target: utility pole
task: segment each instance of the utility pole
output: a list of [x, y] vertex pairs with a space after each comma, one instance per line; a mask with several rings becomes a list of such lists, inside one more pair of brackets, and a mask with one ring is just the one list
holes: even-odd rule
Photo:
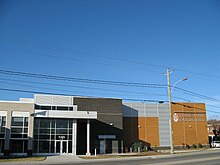
[[170, 68], [167, 69], [167, 73], [166, 76], [167, 74], [168, 89], [168, 96], [169, 110], [170, 117], [169, 122], [170, 136], [170, 153], [173, 154], [174, 154], [173, 137], [173, 133], [172, 124], [172, 114], [171, 103], [172, 105], [171, 100], [171, 90], [170, 85], [171, 87], [170, 82], [170, 72], [171, 74]]

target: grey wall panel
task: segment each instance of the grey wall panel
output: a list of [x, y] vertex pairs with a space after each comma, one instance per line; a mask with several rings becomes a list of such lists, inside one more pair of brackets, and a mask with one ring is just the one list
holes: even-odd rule
[[146, 117], [158, 117], [158, 110], [157, 105], [159, 104], [145, 104]]
[[136, 117], [144, 117], [145, 116], [144, 109], [144, 103], [139, 102], [141, 103], [135, 103], [137, 102], [133, 103], [132, 104], [133, 113], [137, 112], [138, 116]]
[[133, 103], [123, 103], [122, 108], [123, 113], [123, 117], [138, 117], [138, 110], [133, 108]]
[[134, 102], [136, 103], [123, 103], [123, 108], [122, 106], [123, 112], [123, 116], [126, 117], [158, 117], [158, 115], [157, 104], [151, 104], [145, 103], [139, 102], [141, 103]]
[[159, 131], [160, 145], [161, 147], [165, 147], [170, 146], [170, 139], [169, 122], [169, 108], [168, 104], [160, 104], [158, 105], [159, 117]]

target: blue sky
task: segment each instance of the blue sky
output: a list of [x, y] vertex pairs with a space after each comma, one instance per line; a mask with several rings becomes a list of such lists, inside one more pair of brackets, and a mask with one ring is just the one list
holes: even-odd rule
[[[130, 0], [43, 0], [0, 0], [0, 52], [1, 62], [0, 69], [5, 70], [63, 76], [90, 79], [157, 84], [167, 84], [166, 76], [163, 75], [168, 67], [175, 69], [171, 76], [171, 85], [183, 77], [189, 77], [188, 81], [177, 83], [178, 87], [210, 97], [220, 99], [220, 90], [219, 85], [220, 75], [219, 71], [220, 53], [220, 1], [216, 0], [138, 0]], [[38, 91], [100, 97], [110, 97], [152, 100], [167, 100], [167, 88], [143, 87], [136, 87], [105, 85], [90, 83], [60, 81], [8, 75], [0, 73], [0, 87], [9, 89]], [[220, 100], [216, 101], [192, 95], [173, 89], [173, 101], [182, 101], [203, 102], [207, 103], [208, 116], [219, 115], [210, 111], [220, 112]], [[16, 100], [20, 97], [33, 97], [31, 93], [0, 91], [0, 100]]]

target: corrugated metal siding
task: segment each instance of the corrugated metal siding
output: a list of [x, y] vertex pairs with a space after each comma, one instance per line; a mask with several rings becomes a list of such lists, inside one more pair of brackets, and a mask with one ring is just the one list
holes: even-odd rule
[[169, 108], [168, 104], [158, 104], [159, 116], [159, 130], [160, 142], [160, 146], [164, 147], [169, 146], [170, 146], [170, 136], [169, 123], [169, 119], [170, 115], [169, 112]]
[[145, 104], [145, 108], [146, 116], [144, 117], [158, 117], [158, 113], [157, 104]]
[[138, 103], [123, 103], [123, 107], [122, 108], [123, 112], [123, 116], [126, 117], [158, 117], [158, 115], [157, 104]]
[[39, 94], [35, 95], [34, 100], [35, 98], [35, 103], [41, 105], [47, 104], [48, 105], [65, 105], [65, 106], [69, 105], [73, 105], [73, 97], [69, 96], [63, 96], [47, 95], [37, 95]]

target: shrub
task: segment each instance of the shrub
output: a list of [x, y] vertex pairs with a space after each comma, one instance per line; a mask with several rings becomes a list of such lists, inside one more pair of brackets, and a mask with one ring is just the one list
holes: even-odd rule
[[190, 149], [190, 147], [187, 143], [186, 145], [186, 149]]
[[138, 152], [138, 148], [142, 149], [142, 143], [140, 142], [134, 142], [132, 145], [132, 149], [134, 152]]
[[193, 143], [192, 148], [196, 148], [198, 147], [194, 144]]
[[148, 151], [148, 147], [146, 146], [144, 146], [143, 151], [146, 152]]
[[202, 144], [199, 143], [198, 146], [198, 148], [202, 148], [203, 147]]

